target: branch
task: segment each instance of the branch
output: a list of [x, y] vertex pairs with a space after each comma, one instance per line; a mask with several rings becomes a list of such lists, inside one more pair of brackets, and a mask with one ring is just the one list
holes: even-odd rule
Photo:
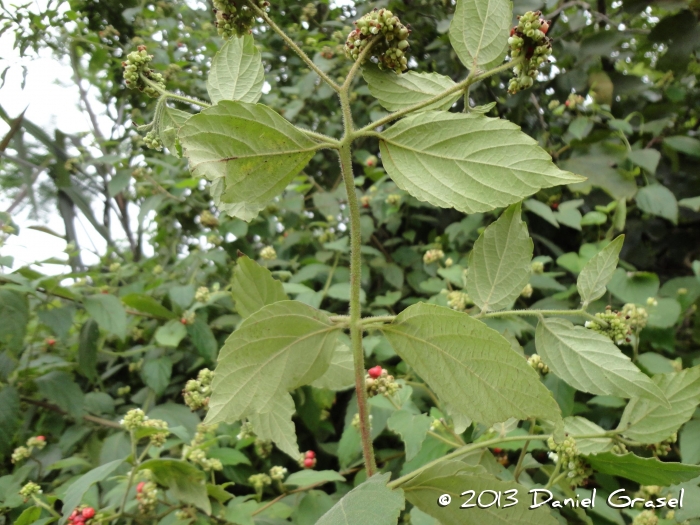
[[[68, 416], [68, 413], [59, 407], [48, 402], [38, 401], [24, 397], [19, 398], [22, 402], [50, 410], [64, 416]], [[85, 415], [81, 417], [86, 421], [98, 424], [107, 427], [121, 430], [123, 427], [117, 422], [113, 421], [90, 415]]]
[[324, 73], [299, 46], [278, 26], [274, 22], [264, 10], [257, 6], [254, 2], [248, 1], [248, 6], [252, 8], [256, 14], [268, 24], [272, 30], [276, 32], [293, 51], [315, 72], [319, 75], [321, 79], [329, 85], [334, 91], [339, 92], [341, 90], [340, 86]]

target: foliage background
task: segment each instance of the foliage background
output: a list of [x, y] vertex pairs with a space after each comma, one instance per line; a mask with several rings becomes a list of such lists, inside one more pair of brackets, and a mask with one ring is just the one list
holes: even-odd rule
[[[338, 165], [331, 152], [320, 152], [287, 191], [250, 224], [223, 216], [202, 220], [203, 211], [216, 212], [203, 182], [191, 178], [184, 160], [145, 148], [131, 125], [149, 121], [155, 104], [122, 84], [121, 60], [135, 45], [146, 44], [170, 89], [206, 99], [206, 71], [222, 42], [216, 35], [210, 5], [200, 2], [71, 1], [51, 3], [39, 12], [31, 5], [3, 9], [2, 32], [15, 32], [16, 47], [28, 57], [47, 49], [70, 62], [92, 130], [80, 135], [51, 134], [18, 115], [22, 108], [4, 106], [0, 114], [12, 128], [1, 144], [0, 185], [12, 208], [0, 216], [7, 237], [31, 224], [12, 221], [20, 210], [56, 210], [64, 225], [46, 231], [66, 239], [70, 269], [58, 276], [46, 276], [41, 265], [11, 270], [13, 260], [0, 248], [0, 362], [0, 520], [10, 524], [24, 509], [14, 487], [28, 479], [40, 480], [46, 492], [62, 496], [80, 473], [129, 454], [128, 439], [115, 422], [136, 405], [192, 436], [200, 417], [182, 404], [181, 389], [203, 367], [213, 368], [219, 347], [240, 321], [230, 294], [231, 272], [240, 251], [256, 259], [264, 246], [274, 246], [277, 258], [262, 261], [284, 284], [289, 296], [335, 313], [346, 313], [348, 292], [346, 215]], [[519, 307], [574, 308], [576, 275], [601, 242], [619, 231], [626, 234], [621, 264], [607, 295], [594, 309], [655, 296], [659, 303], [641, 337], [639, 365], [649, 374], [673, 371], [676, 358], [686, 367], [698, 364], [700, 275], [700, 189], [699, 90], [700, 8], [695, 2], [598, 1], [594, 3], [515, 1], [514, 13], [541, 8], [553, 22], [555, 63], [530, 90], [513, 96], [506, 95], [507, 74], [474, 86], [469, 95], [472, 107], [495, 102], [488, 115], [507, 117], [539, 142], [563, 168], [590, 177], [587, 183], [543, 191], [524, 203], [525, 216], [546, 274], [532, 277], [533, 297], [519, 300]], [[368, 140], [355, 155], [358, 189], [370, 201], [363, 213], [365, 314], [395, 314], [419, 300], [446, 305], [444, 290], [462, 286], [460, 274], [422, 263], [424, 252], [438, 247], [462, 267], [480, 230], [498, 217], [496, 213], [466, 215], [421, 204], [396, 188], [379, 166], [368, 166], [367, 158], [378, 153], [377, 143]], [[358, 2], [340, 7], [324, 2], [275, 1], [271, 15], [333, 77], [346, 73], [350, 65], [339, 50], [353, 20], [370, 8], [387, 6], [413, 27], [411, 68], [463, 78], [465, 73], [446, 36], [453, 5], [443, 0]], [[255, 36], [265, 64], [266, 92], [262, 101], [293, 122], [334, 135], [342, 125], [335, 97], [274, 34], [261, 28]], [[302, 450], [317, 450], [320, 469], [357, 469], [358, 451], [343, 438], [353, 414], [351, 393], [304, 388], [295, 393], [297, 433]], [[582, 415], [605, 428], [613, 428], [625, 405], [620, 399], [578, 394], [552, 376], [547, 381], [566, 415]], [[259, 459], [248, 442], [236, 442], [237, 427], [221, 427], [222, 443], [243, 451], [221, 473], [217, 482], [234, 481], [233, 495], [251, 494], [247, 477], [275, 463], [297, 468], [277, 450], [269, 460]], [[289, 501], [289, 509], [260, 514], [260, 523], [311, 523], [353, 484], [338, 483]], [[384, 428], [387, 416], [378, 409], [373, 422], [379, 457], [391, 471], [406, 471], [446, 452], [443, 444], [428, 438], [414, 464], [403, 463], [401, 440]], [[89, 222], [107, 246], [97, 265], [85, 266], [75, 231], [76, 215]], [[700, 425], [693, 419], [683, 427], [671, 457], [692, 464], [700, 463]], [[370, 336], [365, 341], [368, 364], [381, 363], [401, 377], [408, 372], [382, 336]], [[488, 321], [529, 354], [534, 351], [532, 324], [516, 321]], [[50, 445], [21, 469], [9, 462], [12, 449], [36, 434], [46, 435]], [[360, 80], [353, 111], [360, 126], [382, 117], [383, 111]], [[108, 504], [115, 482], [104, 482], [101, 494], [92, 489], [87, 499], [96, 506]], [[84, 92], [89, 85], [107, 111], [97, 116]], [[623, 514], [590, 517], [595, 523], [622, 522]], [[206, 302], [195, 301], [197, 288], [217, 289]], [[595, 481], [607, 491], [619, 482], [601, 474]], [[684, 517], [700, 518], [699, 501]], [[86, 336], [93, 321], [100, 327], [98, 337]], [[113, 122], [108, 136], [97, 119]], [[177, 108], [194, 113], [196, 108], [176, 103]], [[423, 410], [433, 404], [426, 393]]]

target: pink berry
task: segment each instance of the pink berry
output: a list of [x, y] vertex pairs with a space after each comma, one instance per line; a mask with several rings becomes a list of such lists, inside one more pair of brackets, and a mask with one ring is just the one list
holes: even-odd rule
[[314, 451], [312, 450], [310, 450], [305, 453], [305, 458], [315, 459], [316, 455]]
[[303, 464], [304, 462], [304, 467], [309, 469], [314, 467], [316, 462], [315, 459], [311, 458], [305, 458]]
[[75, 519], [78, 513], [78, 511], [76, 508], [71, 514], [69, 518], [71, 520]]
[[82, 510], [82, 517], [88, 519], [94, 517], [95, 513], [95, 509], [91, 507], [88, 507]]
[[382, 373], [383, 370], [381, 366], [378, 365], [368, 370], [368, 373], [371, 378], [376, 379], [380, 377]]
[[143, 482], [138, 483], [136, 489], [137, 493], [141, 493], [146, 483], [146, 482], [141, 481]]
[[39, 441], [44, 442], [46, 438], [44, 437], [46, 436], [40, 435], [38, 437], [37, 435], [35, 439]]

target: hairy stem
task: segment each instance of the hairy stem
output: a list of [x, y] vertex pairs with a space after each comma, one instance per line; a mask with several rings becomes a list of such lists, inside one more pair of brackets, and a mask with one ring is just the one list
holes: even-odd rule
[[164, 89], [158, 84], [149, 79], [144, 75], [142, 73], [141, 78], [149, 87], [151, 87], [160, 93], [160, 95], [166, 99], [171, 99], [180, 101], [186, 103], [199, 106], [203, 108], [208, 108], [212, 106], [211, 104], [200, 100], [176, 94], [168, 91]]
[[379, 127], [389, 123], [411, 113], [424, 108], [440, 101], [450, 95], [467, 90], [472, 84], [509, 69], [521, 62], [523, 58], [516, 59], [505, 63], [486, 72], [476, 75], [470, 75], [465, 79], [454, 86], [435, 96], [429, 99], [393, 113], [366, 126], [360, 129], [357, 133], [363, 135]]
[[360, 208], [355, 188], [352, 161], [353, 123], [347, 87], [339, 93], [343, 115], [345, 131], [344, 138], [339, 149], [341, 171], [347, 194], [350, 223], [351, 251], [350, 278], [350, 318], [349, 323], [354, 365], [355, 385], [357, 398], [364, 463], [368, 476], [372, 476], [376, 470], [376, 464], [370, 430], [369, 411], [365, 386], [365, 377], [364, 354], [362, 346], [362, 339], [363, 329], [361, 315], [360, 293], [361, 289], [361, 235]]
[[340, 86], [324, 73], [299, 46], [278, 26], [274, 22], [264, 10], [257, 6], [254, 2], [248, 1], [248, 5], [252, 8], [256, 15], [263, 19], [270, 28], [281, 37], [284, 41], [307, 65], [311, 69], [318, 74], [320, 78], [330, 86], [335, 91], [339, 93], [341, 89]]

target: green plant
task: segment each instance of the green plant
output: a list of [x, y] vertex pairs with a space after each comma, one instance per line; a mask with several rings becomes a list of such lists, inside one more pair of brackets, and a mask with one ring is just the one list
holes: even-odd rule
[[[468, 94], [504, 88], [498, 74], [516, 67], [512, 93], [530, 86], [550, 51], [549, 24], [530, 12], [512, 31], [509, 3], [459, 2], [448, 34], [456, 54], [470, 73], [460, 81], [434, 73], [405, 72], [408, 29], [386, 11], [371, 12], [335, 42], [355, 63], [333, 68], [317, 57], [333, 56], [332, 46], [288, 22], [291, 38], [265, 14], [266, 3], [217, 2], [216, 22], [222, 36], [233, 36], [215, 56], [206, 84], [211, 103], [167, 91], [145, 49], [124, 67], [129, 85], [158, 98], [151, 123], [140, 128], [154, 166], [132, 170], [144, 209], [158, 208], [157, 258], [140, 263], [113, 251], [69, 288], [26, 268], [7, 277], [0, 303], [14, 322], [0, 334], [10, 356], [22, 355], [16, 370], [3, 363], [3, 398], [13, 414], [21, 402], [50, 414], [31, 426], [43, 430], [61, 420], [62, 447], [75, 434], [92, 436], [82, 452], [55, 462], [58, 436], [45, 451], [38, 436], [14, 450], [15, 471], [1, 480], [2, 509], [23, 509], [22, 519], [56, 518], [56, 499], [65, 518], [82, 516], [94, 522], [195, 522], [396, 523], [401, 514], [416, 523], [494, 522], [543, 523], [587, 518], [580, 508], [529, 509], [531, 488], [548, 489], [558, 498], [573, 497], [589, 479], [608, 492], [621, 485], [645, 498], [666, 497], [670, 487], [696, 478], [699, 467], [656, 459], [677, 452], [676, 432], [691, 419], [699, 400], [697, 369], [651, 351], [670, 344], [658, 330], [673, 327], [681, 344], [688, 344], [698, 279], [688, 275], [659, 292], [658, 278], [620, 262], [628, 199], [590, 196], [584, 218], [559, 186], [579, 187], [582, 178], [556, 168], [547, 152], [509, 121], [486, 117], [495, 104], [523, 106], [523, 96], [473, 108]], [[261, 54], [248, 34], [253, 12], [275, 31], [258, 31], [274, 64], [276, 53], [320, 92], [315, 73], [340, 102], [342, 123], [319, 111], [289, 119], [306, 123], [296, 127], [267, 105], [258, 104], [265, 78]], [[545, 113], [548, 124], [584, 138], [592, 124], [618, 126], [601, 141], [621, 141], [625, 150], [618, 170], [650, 172], [655, 150], [633, 155], [631, 123], [574, 95]], [[578, 279], [544, 269], [553, 259], [535, 255], [533, 242], [522, 218], [521, 199], [526, 211], [549, 222], [590, 227], [574, 251], [557, 253], [556, 263]], [[195, 175], [207, 178], [220, 216], [213, 214], [207, 199], [187, 173], [175, 178], [183, 154]], [[434, 206], [465, 212], [425, 231], [401, 226], [439, 213]], [[502, 491], [503, 508], [458, 510], [486, 490]], [[640, 190], [639, 209], [670, 218], [658, 199], [653, 184]], [[556, 157], [584, 146], [572, 141], [561, 147], [555, 131], [540, 140]], [[672, 517], [671, 512], [628, 510], [635, 523]], [[344, 423], [328, 421], [338, 399], [347, 410]], [[373, 240], [374, 221], [392, 234], [384, 245]], [[83, 473], [87, 460], [103, 440], [98, 467]], [[367, 122], [370, 92], [385, 109]], [[338, 158], [345, 187], [336, 192], [332, 172]], [[608, 409], [581, 418], [583, 401]], [[303, 8], [301, 21], [321, 17], [312, 4]], [[326, 442], [334, 424], [343, 431], [337, 445]], [[304, 223], [302, 200], [313, 202], [313, 217]], [[210, 247], [199, 252], [191, 238], [205, 235]], [[221, 333], [230, 334], [211, 373]], [[293, 91], [272, 88], [271, 105]], [[181, 392], [193, 415], [172, 402]], [[307, 163], [331, 173], [301, 174]], [[475, 235], [476, 230], [504, 208], [499, 218]], [[356, 387], [353, 399], [341, 397], [351, 383]], [[317, 488], [335, 482], [332, 497]], [[21, 491], [29, 508], [10, 499]], [[186, 258], [175, 256], [183, 244], [191, 248]], [[104, 488], [98, 501], [92, 488], [98, 482]], [[164, 147], [176, 155], [169, 159], [156, 151]], [[476, 35], [494, 35], [485, 47]], [[259, 255], [259, 264], [235, 250]], [[237, 237], [235, 246], [222, 240], [229, 233]], [[501, 63], [509, 45], [514, 60]], [[368, 86], [356, 90], [361, 72]], [[73, 317], [81, 323], [80, 331], [71, 331]], [[286, 236], [276, 235], [284, 217]], [[227, 272], [237, 257], [232, 282]], [[196, 83], [188, 91], [203, 96]]]

